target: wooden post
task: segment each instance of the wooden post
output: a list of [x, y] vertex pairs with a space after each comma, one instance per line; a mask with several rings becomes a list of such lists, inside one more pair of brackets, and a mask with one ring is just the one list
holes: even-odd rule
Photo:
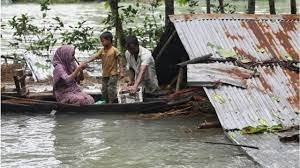
[[171, 88], [173, 84], [177, 81], [178, 77], [178, 73], [171, 81], [167, 86], [166, 88], [169, 89]]
[[8, 62], [7, 57], [4, 57], [5, 63], [7, 66]]
[[16, 88], [17, 93], [21, 95], [25, 94], [26, 92], [26, 84], [25, 82], [26, 74], [24, 74], [24, 70], [22, 69], [16, 69], [14, 73], [14, 76], [13, 76]]
[[291, 14], [297, 14], [296, 0], [291, 0], [290, 2], [291, 10]]
[[248, 12], [246, 13], [251, 14], [255, 14], [255, 0], [248, 0]]
[[176, 86], [176, 91], [180, 90], [180, 86], [182, 82], [183, 72], [184, 74], [184, 68], [182, 67], [180, 67], [178, 76]]
[[14, 81], [16, 88], [17, 93], [20, 93], [21, 89], [19, 83], [18, 77], [17, 76], [13, 76], [14, 80]]
[[206, 11], [209, 15], [211, 13], [210, 8], [210, 0], [206, 0]]
[[22, 91], [26, 91], [26, 85], [25, 81], [26, 75], [24, 74], [23, 76], [19, 78], [20, 83]]
[[269, 0], [269, 2], [270, 14], [274, 14], [275, 15], [276, 14], [275, 7], [275, 0]]
[[[183, 76], [185, 71], [185, 69], [188, 64], [197, 63], [204, 61], [209, 59], [213, 54], [209, 53], [209, 54], [204, 55], [193, 59], [191, 60], [186, 61], [176, 64], [180, 67], [177, 80], [176, 86], [176, 90], [177, 92], [180, 88], [182, 81]], [[184, 58], [182, 56], [182, 62]]]
[[15, 69], [15, 76], [16, 76], [20, 77], [24, 75], [23, 69]]

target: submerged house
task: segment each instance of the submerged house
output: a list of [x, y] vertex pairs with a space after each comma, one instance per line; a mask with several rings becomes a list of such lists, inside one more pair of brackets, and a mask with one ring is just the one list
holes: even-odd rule
[[[299, 115], [300, 111], [299, 92], [300, 85], [299, 76], [300, 41], [300, 15], [253, 15], [237, 14], [231, 15], [205, 14], [197, 15], [174, 15], [169, 17], [173, 24], [167, 30], [153, 54], [156, 61], [158, 77], [160, 84], [168, 84], [177, 77], [179, 70], [178, 63], [190, 60], [197, 60], [185, 67], [184, 78], [188, 86], [200, 86], [204, 88], [205, 92], [214, 108], [225, 133], [230, 140], [238, 144], [257, 146], [260, 149], [242, 148], [252, 159], [264, 167], [299, 167], [299, 143], [285, 142], [279, 137], [285, 137], [280, 133], [273, 133], [277, 127], [289, 129], [287, 137], [299, 136]], [[242, 131], [251, 131], [251, 127], [255, 132], [259, 128], [265, 129], [259, 134], [248, 134]], [[295, 132], [291, 131], [293, 127], [298, 127]]]

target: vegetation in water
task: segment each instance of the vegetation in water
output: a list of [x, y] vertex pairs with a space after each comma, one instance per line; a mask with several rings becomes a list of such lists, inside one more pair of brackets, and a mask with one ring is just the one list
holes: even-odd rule
[[241, 130], [241, 134], [253, 134], [260, 133], [269, 132], [274, 133], [272, 132], [277, 132], [283, 129], [282, 125], [280, 124], [271, 126], [263, 125], [259, 125], [255, 127], [249, 126], [245, 127]]
[[242, 135], [247, 134], [254, 134], [259, 133], [270, 132], [272, 133], [277, 132], [283, 129], [283, 128], [282, 124], [274, 125], [269, 125], [265, 119], [259, 119], [259, 123], [260, 123], [259, 125], [255, 127], [249, 126], [245, 127], [240, 131]]
[[[163, 33], [164, 27], [163, 28], [164, 17], [160, 14], [157, 15], [157, 9], [163, 4], [159, 1], [154, 1], [149, 4], [145, 4], [137, 3], [134, 5], [122, 6], [118, 4], [119, 10], [119, 19], [123, 27], [123, 36], [132, 35], [136, 35], [139, 39], [142, 45], [148, 48], [154, 48], [162, 33]], [[117, 19], [113, 17], [113, 12], [111, 11], [106, 19], [101, 22], [107, 26], [102, 30], [112, 30], [115, 26], [115, 19]], [[137, 26], [136, 22], [138, 21], [136, 16], [142, 16], [143, 22]]]
[[64, 29], [68, 26], [64, 24], [59, 17], [51, 18], [47, 18], [47, 13], [50, 9], [49, 7], [50, 1], [46, 0], [41, 3], [41, 12], [42, 18], [40, 22], [34, 22], [36, 18], [23, 14], [20, 16], [14, 16], [8, 23], [8, 27], [12, 28], [13, 32], [13, 38], [9, 43], [10, 47], [15, 49], [24, 48], [26, 49], [26, 52], [28, 52], [43, 56], [44, 55], [49, 56], [53, 48], [57, 43], [68, 44], [72, 44], [81, 51], [87, 51], [95, 49], [95, 45], [98, 41], [98, 38], [94, 37], [94, 33], [93, 28], [85, 25], [86, 20], [80, 21], [74, 26], [70, 26], [66, 29]]

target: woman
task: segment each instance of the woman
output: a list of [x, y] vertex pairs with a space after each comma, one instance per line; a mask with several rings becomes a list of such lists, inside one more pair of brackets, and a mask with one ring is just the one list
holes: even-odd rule
[[53, 73], [53, 92], [55, 97], [58, 102], [62, 103], [77, 104], [81, 105], [86, 104], [92, 104], [94, 103], [94, 99], [89, 95], [81, 91], [81, 90], [77, 83], [78, 82], [77, 78], [80, 72], [84, 69], [85, 69], [86, 65], [85, 63], [82, 63], [77, 66], [75, 62], [75, 50], [73, 46], [69, 45], [63, 45], [63, 46], [57, 49], [54, 56], [53, 61], [54, 70]]

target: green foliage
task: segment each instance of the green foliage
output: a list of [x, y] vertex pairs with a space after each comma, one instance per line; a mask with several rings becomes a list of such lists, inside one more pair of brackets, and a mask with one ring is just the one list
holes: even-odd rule
[[49, 6], [51, 0], [46, 0], [41, 2], [41, 7], [42, 17], [41, 24], [32, 24], [35, 19], [34, 17], [30, 17], [23, 13], [20, 17], [14, 16], [8, 23], [10, 27], [13, 31], [13, 39], [9, 43], [10, 47], [16, 49], [21, 48], [25, 48], [27, 52], [31, 52], [40, 55], [49, 55], [54, 46], [58, 43], [63, 43], [72, 44], [80, 50], [82, 51], [89, 50], [93, 50], [98, 41], [97, 38], [93, 38], [93, 30], [91, 27], [83, 25], [86, 21], [77, 22], [79, 24], [73, 27], [69, 26], [70, 29], [64, 30], [65, 26], [59, 17], [51, 18], [47, 18], [47, 12], [51, 9], [47, 6]]
[[177, 3], [182, 6], [186, 5], [189, 7], [187, 8], [189, 12], [190, 13], [194, 14], [195, 12], [195, 7], [199, 6], [199, 1], [195, 0], [176, 0]]
[[[21, 48], [20, 45], [26, 49], [28, 51], [30, 51], [34, 53], [42, 55], [43, 50], [45, 50], [49, 52], [51, 48], [55, 45], [57, 41], [54, 37], [51, 28], [49, 28], [45, 26], [45, 24], [49, 23], [45, 20], [43, 20], [44, 26], [43, 27], [39, 27], [35, 25], [32, 24], [32, 22], [35, 18], [27, 16], [26, 14], [23, 14], [19, 17], [14, 16], [9, 22], [10, 27], [11, 26], [14, 31], [13, 36], [13, 41], [9, 43], [11, 47], [17, 48]], [[50, 9], [47, 6], [47, 2], [46, 2], [42, 5], [41, 10], [46, 11]], [[46, 12], [44, 12], [43, 15], [43, 19], [46, 19]]]
[[[225, 3], [224, 6], [224, 12], [227, 13], [231, 14], [236, 13], [237, 8], [236, 5], [228, 4], [230, 3]], [[211, 6], [213, 13], [221, 13], [221, 7], [218, 5], [211, 4]]]
[[29, 35], [33, 35], [39, 32], [39, 30], [37, 26], [30, 24], [30, 22], [35, 18], [27, 16], [26, 14], [23, 14], [19, 17], [14, 16], [9, 22], [8, 22], [11, 27], [15, 30], [13, 34], [15, 40], [19, 41], [24, 40], [25, 42], [28, 41], [28, 37]]
[[241, 130], [241, 133], [242, 135], [247, 134], [254, 134], [259, 133], [270, 132], [272, 133], [277, 132], [283, 129], [283, 126], [280, 124], [271, 126], [263, 125], [259, 125], [256, 127], [249, 126], [245, 127]]
[[[142, 45], [148, 48], [154, 48], [161, 35], [163, 32], [164, 28], [162, 24], [161, 24], [163, 20], [164, 19], [162, 15], [156, 16], [155, 13], [161, 5], [162, 5], [160, 1], [153, 1], [149, 4], [151, 5], [137, 3], [133, 6], [134, 5], [124, 6], [119, 6], [119, 9], [120, 19], [123, 25], [124, 33], [125, 36], [130, 35], [135, 35], [139, 38], [141, 45]], [[106, 26], [102, 31], [107, 30], [111, 30], [115, 27], [114, 22], [112, 15], [111, 11], [103, 22]], [[140, 23], [141, 19], [137, 20], [137, 16], [145, 16], [142, 18], [144, 22]]]
[[[49, 0], [50, 5], [51, 4], [56, 3], [76, 3], [88, 1], [90, 0]], [[12, 0], [13, 3], [41, 3], [41, 0]], [[94, 1], [92, 0], [91, 0], [89, 1]]]
[[122, 21], [123, 20], [126, 23], [134, 23], [134, 19], [138, 12], [138, 9], [133, 8], [132, 5], [130, 5], [126, 8], [121, 8], [122, 14], [120, 17]]
[[50, 3], [50, 0], [44, 0], [40, 3], [41, 7], [40, 11], [42, 11], [43, 12], [44, 11], [46, 12], [51, 9], [49, 7]]
[[99, 42], [98, 38], [92, 37], [94, 36], [92, 28], [88, 26], [84, 26], [84, 23], [87, 21], [83, 21], [76, 23], [79, 25], [72, 27], [73, 26], [69, 26], [71, 29], [71, 31], [66, 30], [61, 34], [62, 36], [62, 42], [68, 44], [72, 44], [81, 51], [89, 50], [93, 50], [96, 49], [95, 44], [97, 44]]
[[213, 97], [213, 99], [221, 104], [224, 104], [226, 102], [224, 98], [220, 95], [218, 94], [214, 94]]
[[185, 5], [191, 0], [176, 0], [176, 2], [180, 5]]
[[53, 48], [57, 41], [57, 39], [55, 39], [53, 33], [51, 32], [47, 32], [43, 34], [43, 37], [42, 37], [38, 40], [33, 41], [29, 46], [27, 49], [28, 50], [33, 52], [34, 53], [41, 55], [43, 54], [42, 51], [45, 50], [49, 52], [51, 48]]
[[[176, 2], [180, 5], [188, 5], [189, 8], [187, 9], [191, 12], [189, 13], [194, 13], [194, 9], [192, 8], [199, 6], [199, 1], [195, 0], [176, 0]], [[237, 9], [236, 5], [233, 5], [229, 3], [224, 3], [224, 12], [227, 13], [231, 13], [229, 14], [236, 13]], [[220, 7], [218, 3], [218, 5], [212, 4], [210, 4], [211, 9], [212, 7], [212, 12], [215, 13], [221, 13], [221, 7]]]
[[215, 50], [216, 53], [221, 57], [225, 59], [228, 58], [234, 58], [242, 62], [243, 63], [245, 63], [252, 62], [244, 56], [242, 55], [237, 54], [233, 49], [225, 49], [218, 45], [214, 44], [210, 42], [208, 42], [207, 45], [207, 47], [209, 47], [214, 50]]

